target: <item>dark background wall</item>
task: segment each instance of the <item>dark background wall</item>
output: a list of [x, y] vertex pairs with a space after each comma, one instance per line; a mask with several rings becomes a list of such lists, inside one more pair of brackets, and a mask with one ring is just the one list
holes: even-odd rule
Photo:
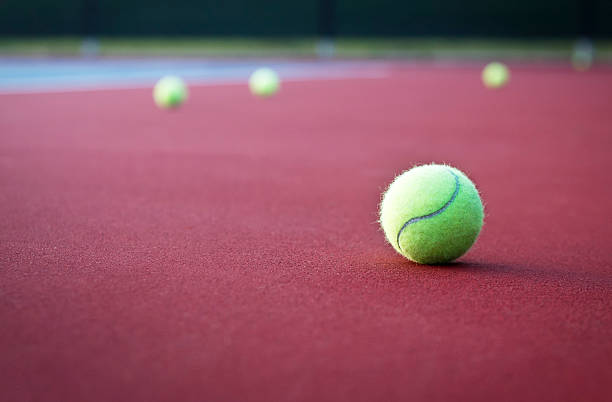
[[570, 37], [584, 35], [599, 37], [612, 37], [612, 0], [420, 0], [416, 1], [384, 0], [178, 0], [171, 1], [148, 0], [0, 0], [0, 35], [155, 35], [266, 36], [313, 36], [319, 34], [346, 36], [536, 36], [546, 37], [557, 36]]

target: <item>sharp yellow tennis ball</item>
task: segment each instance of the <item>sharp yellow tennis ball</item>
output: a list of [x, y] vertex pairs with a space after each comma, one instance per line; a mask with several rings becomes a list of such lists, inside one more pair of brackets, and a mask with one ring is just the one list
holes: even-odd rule
[[156, 104], [161, 108], [167, 109], [172, 108], [176, 108], [182, 104], [188, 98], [188, 91], [185, 84], [181, 78], [174, 76], [165, 76], [158, 81], [154, 88], [153, 97]]
[[274, 70], [267, 68], [259, 68], [250, 76], [249, 83], [249, 87], [252, 93], [255, 95], [263, 97], [268, 97], [277, 93], [280, 87], [280, 81], [278, 75]]
[[493, 89], [500, 88], [506, 85], [510, 78], [510, 74], [509, 70], [506, 65], [498, 62], [493, 62], [484, 67], [482, 74], [482, 80], [485, 86]]
[[478, 191], [465, 174], [455, 168], [444, 165], [430, 164], [412, 168], [396, 177], [384, 194], [380, 207], [380, 222], [387, 239], [397, 252], [418, 263], [425, 264], [437, 264], [449, 262], [462, 256], [475, 242], [483, 224], [483, 207]]

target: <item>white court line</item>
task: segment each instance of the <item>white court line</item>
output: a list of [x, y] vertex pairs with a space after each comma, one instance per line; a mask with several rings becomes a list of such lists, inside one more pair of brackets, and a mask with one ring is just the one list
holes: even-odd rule
[[[154, 86], [155, 82], [140, 82], [138, 83], [120, 83], [98, 84], [75, 86], [68, 85], [61, 87], [16, 88], [6, 89], [0, 89], [0, 95], [38, 94], [49, 93], [61, 93], [106, 91], [151, 88]], [[321, 75], [313, 74], [307, 76], [285, 77], [281, 76], [282, 82], [302, 82], [332, 80], [361, 79], [382, 79], [387, 78], [390, 74], [390, 68], [378, 68], [376, 69], [366, 69], [358, 71], [327, 73]], [[185, 79], [188, 85], [193, 86], [217, 86], [248, 85], [248, 77], [246, 78], [218, 79]]]

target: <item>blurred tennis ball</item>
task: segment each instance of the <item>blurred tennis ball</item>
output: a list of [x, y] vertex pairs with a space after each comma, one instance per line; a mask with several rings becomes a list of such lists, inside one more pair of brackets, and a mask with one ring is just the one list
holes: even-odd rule
[[485, 66], [482, 72], [482, 80], [484, 84], [487, 88], [495, 89], [500, 88], [506, 85], [510, 78], [510, 74], [509, 70], [507, 66], [501, 63], [497, 62], [491, 62]]
[[259, 68], [250, 76], [249, 83], [249, 88], [254, 95], [262, 97], [268, 97], [277, 93], [280, 87], [280, 81], [276, 72], [269, 68]]
[[183, 103], [184, 103], [188, 96], [188, 91], [184, 82], [181, 78], [174, 76], [165, 76], [158, 81], [154, 88], [153, 97], [156, 104], [161, 108], [166, 109], [177, 108]]
[[577, 42], [576, 43], [572, 51], [571, 62], [574, 69], [578, 71], [586, 71], [591, 68], [594, 58], [595, 54], [595, 50], [593, 45], [591, 41], [587, 39], [584, 39]]

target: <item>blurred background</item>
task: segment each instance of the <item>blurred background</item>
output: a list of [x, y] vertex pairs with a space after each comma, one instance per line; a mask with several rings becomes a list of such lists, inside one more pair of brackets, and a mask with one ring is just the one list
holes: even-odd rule
[[[0, 0], [0, 367], [0, 399], [6, 401], [363, 401], [371, 400], [452, 401], [612, 401], [612, 253], [606, 251], [612, 238], [609, 176], [612, 165], [612, 0]], [[434, 162], [455, 165], [476, 182], [486, 206], [486, 227], [473, 250], [459, 264], [429, 268], [411, 265], [388, 245], [377, 221], [380, 195], [396, 174], [414, 165]]]
[[354, 57], [486, 58], [493, 57], [516, 58], [567, 58], [573, 52], [577, 42], [584, 48], [586, 41], [593, 46], [598, 61], [611, 60], [612, 14], [612, 0], [525, 0], [503, 1], [475, 0], [396, 1], [388, 0], [267, 0], [263, 1], [241, 0], [176, 0], [172, 2], [153, 0], [3, 0], [0, 4], [0, 55], [78, 55], [229, 56]]

